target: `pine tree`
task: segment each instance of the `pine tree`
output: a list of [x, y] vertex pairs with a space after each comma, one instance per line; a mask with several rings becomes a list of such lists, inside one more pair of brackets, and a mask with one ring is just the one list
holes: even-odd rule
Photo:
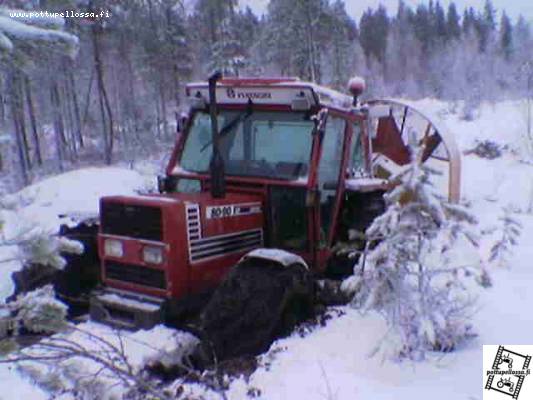
[[473, 334], [470, 320], [473, 303], [470, 282], [485, 286], [491, 284], [476, 252], [477, 243], [470, 227], [476, 222], [464, 207], [449, 203], [435, 194], [429, 180], [432, 171], [420, 163], [421, 150], [415, 150], [413, 160], [409, 168], [394, 178], [400, 184], [385, 197], [388, 204], [386, 212], [375, 220], [366, 232], [367, 238], [375, 238], [374, 247], [366, 257], [361, 257], [359, 267], [363, 271], [361, 275], [355, 275], [343, 283], [343, 290], [355, 293], [354, 304], [365, 310], [377, 310], [383, 315], [389, 327], [389, 332], [376, 349], [387, 357], [422, 360], [428, 350], [450, 351]]
[[446, 18], [444, 10], [441, 5], [439, 1], [437, 1], [435, 6], [434, 23], [434, 29], [436, 38], [438, 42], [443, 43], [447, 41], [448, 37]]
[[381, 5], [375, 12], [369, 9], [363, 13], [360, 23], [360, 41], [367, 58], [373, 57], [382, 64], [385, 62], [385, 54], [387, 46], [388, 35], [390, 28], [390, 21], [385, 7]]
[[342, 90], [354, 72], [352, 62], [356, 55], [353, 43], [357, 35], [357, 29], [354, 21], [350, 18], [346, 12], [344, 2], [340, 0], [336, 0], [332, 5], [329, 14], [330, 21], [328, 21], [331, 28], [330, 32], [329, 55], [328, 60], [331, 67], [330, 74], [331, 77], [330, 81], [332, 86], [337, 89]]
[[469, 7], [464, 10], [462, 21], [462, 28], [463, 34], [467, 35], [471, 33], [475, 28], [477, 24], [477, 18], [474, 11], [473, 7]]
[[476, 27], [478, 35], [480, 42], [480, 49], [483, 53], [486, 49], [493, 36], [496, 28], [496, 23], [495, 16], [496, 12], [492, 4], [491, 0], [486, 0], [482, 16], [478, 19]]
[[272, 0], [268, 7], [268, 17], [266, 31], [267, 40], [269, 47], [270, 59], [278, 65], [283, 75], [297, 75], [304, 79], [320, 83], [322, 79], [322, 55], [325, 43], [329, 40], [327, 11], [326, 2], [322, 0], [298, 0], [294, 1], [284, 0]]
[[418, 39], [422, 44], [422, 48], [425, 54], [427, 54], [431, 48], [433, 41], [434, 37], [434, 33], [432, 30], [432, 24], [430, 11], [426, 5], [420, 4], [417, 8], [413, 20], [413, 26], [415, 34]]
[[455, 3], [451, 2], [449, 5], [447, 13], [447, 23], [446, 21], [447, 29], [446, 27], [447, 32], [447, 36], [451, 39], [458, 40], [461, 35], [461, 31], [460, 20]]
[[500, 24], [500, 48], [503, 53], [506, 60], [510, 59], [513, 52], [513, 29], [512, 24], [509, 18], [505, 12], [503, 12]]

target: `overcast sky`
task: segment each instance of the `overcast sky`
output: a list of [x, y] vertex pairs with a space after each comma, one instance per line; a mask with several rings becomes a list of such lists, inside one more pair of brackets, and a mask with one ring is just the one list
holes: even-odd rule
[[[533, 22], [533, 0], [491, 0], [498, 12], [504, 9], [511, 17], [516, 18], [521, 14], [529, 20]], [[363, 12], [369, 7], [376, 8], [380, 4], [385, 5], [389, 11], [389, 15], [397, 10], [398, 0], [345, 0], [347, 12], [358, 22]], [[256, 14], [261, 15], [265, 10], [269, 0], [239, 0], [241, 5], [245, 6], [249, 5]], [[454, 0], [461, 13], [465, 6], [471, 6], [479, 10], [483, 8], [485, 0]], [[428, 3], [430, 0], [403, 0], [407, 5], [415, 6], [422, 2]], [[440, 0], [440, 2], [446, 9], [451, 0]]]

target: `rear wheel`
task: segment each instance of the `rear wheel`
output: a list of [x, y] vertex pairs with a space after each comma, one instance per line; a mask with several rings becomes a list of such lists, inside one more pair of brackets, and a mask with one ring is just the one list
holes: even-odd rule
[[250, 258], [235, 266], [228, 276], [215, 292], [207, 305], [202, 312], [195, 326], [195, 331], [200, 333], [203, 343], [203, 363], [213, 356], [218, 360], [260, 353], [266, 350], [276, 337], [290, 332], [296, 324], [312, 315], [314, 304], [314, 285], [311, 275], [306, 268], [299, 264], [295, 264], [285, 267], [274, 261]]

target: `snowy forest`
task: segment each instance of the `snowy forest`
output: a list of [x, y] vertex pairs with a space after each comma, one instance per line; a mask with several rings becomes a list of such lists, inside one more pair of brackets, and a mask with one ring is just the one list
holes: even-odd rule
[[[395, 14], [383, 6], [365, 11], [358, 22], [349, 16], [342, 0], [272, 0], [261, 18], [234, 0], [160, 0], [119, 2], [104, 0], [78, 1], [27, 1], [7, 0], [0, 11], [0, 91], [1, 173], [7, 189], [18, 188], [33, 181], [39, 176], [69, 169], [73, 166], [117, 161], [128, 161], [165, 152], [174, 139], [176, 119], [185, 106], [182, 101], [184, 83], [203, 79], [217, 67], [227, 76], [295, 76], [343, 90], [350, 76], [361, 75], [368, 81], [368, 97], [392, 96], [413, 98], [432, 97], [451, 101], [464, 100], [463, 113], [467, 119], [482, 100], [531, 97], [533, 73], [529, 49], [533, 43], [528, 22], [521, 17], [514, 21], [487, 1], [483, 9], [459, 10], [452, 2], [446, 10], [438, 1], [423, 3], [413, 9], [401, 1]], [[10, 18], [9, 10], [109, 12], [109, 18], [22, 19]]]

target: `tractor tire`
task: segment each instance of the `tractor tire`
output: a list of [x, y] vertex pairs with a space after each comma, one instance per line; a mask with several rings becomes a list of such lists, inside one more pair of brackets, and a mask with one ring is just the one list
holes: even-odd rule
[[202, 341], [196, 359], [203, 367], [214, 362], [246, 355], [256, 355], [265, 351], [277, 337], [289, 333], [296, 324], [312, 316], [314, 308], [314, 284], [311, 274], [303, 265], [295, 264], [285, 267], [274, 261], [250, 258], [235, 266], [217, 289], [193, 326], [194, 331]]

